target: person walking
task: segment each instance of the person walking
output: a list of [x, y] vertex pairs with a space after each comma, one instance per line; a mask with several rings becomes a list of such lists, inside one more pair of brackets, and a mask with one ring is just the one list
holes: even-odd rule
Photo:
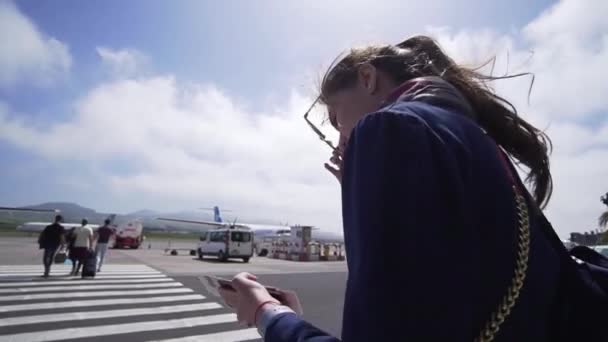
[[74, 256], [77, 261], [74, 271], [71, 275], [75, 276], [79, 274], [80, 269], [88, 257], [93, 245], [94, 241], [94, 234], [92, 228], [88, 225], [88, 221], [86, 218], [81, 220], [81, 226], [76, 228], [74, 231], [75, 238], [74, 239], [74, 245], [73, 250]]
[[74, 275], [76, 272], [76, 267], [78, 263], [78, 259], [76, 256], [75, 249], [74, 245], [76, 237], [76, 228], [72, 228], [65, 234], [68, 254], [68, 258], [70, 259], [72, 265], [72, 269], [70, 273], [70, 275]]
[[103, 226], [97, 229], [95, 233], [96, 246], [95, 251], [96, 256], [97, 260], [97, 272], [100, 272], [105, 258], [108, 247], [109, 239], [115, 234], [114, 230], [110, 225], [111, 221], [110, 219], [106, 219]]
[[64, 227], [60, 224], [63, 219], [61, 215], [57, 215], [51, 225], [46, 226], [40, 235], [38, 240], [40, 248], [44, 250], [43, 258], [44, 272], [43, 277], [48, 278], [51, 270], [51, 266], [54, 262], [54, 258], [59, 248], [65, 244]]

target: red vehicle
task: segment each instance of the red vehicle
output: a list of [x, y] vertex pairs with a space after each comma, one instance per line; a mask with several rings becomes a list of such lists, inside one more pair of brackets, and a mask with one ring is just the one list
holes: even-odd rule
[[134, 249], [139, 248], [143, 241], [143, 224], [139, 221], [130, 221], [126, 223], [118, 225], [115, 229], [113, 248], [123, 248], [128, 247]]

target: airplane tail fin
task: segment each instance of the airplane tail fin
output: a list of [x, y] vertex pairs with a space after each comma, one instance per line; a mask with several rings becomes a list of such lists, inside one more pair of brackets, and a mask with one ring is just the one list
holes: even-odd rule
[[110, 224], [114, 224], [114, 221], [116, 217], [116, 214], [112, 214], [108, 216], [107, 219], [110, 220]]
[[220, 223], [224, 222], [223, 221], [221, 217], [220, 210], [218, 206], [216, 206], [213, 208], [214, 212], [214, 222]]

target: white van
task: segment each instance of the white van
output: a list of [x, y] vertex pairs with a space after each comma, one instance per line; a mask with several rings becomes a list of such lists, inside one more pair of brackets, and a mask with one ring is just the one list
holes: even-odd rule
[[198, 250], [198, 255], [201, 260], [208, 255], [216, 256], [221, 261], [225, 261], [230, 258], [241, 258], [244, 262], [248, 262], [253, 253], [253, 233], [250, 229], [242, 228], [219, 228], [214, 230], [210, 230], [201, 234]]

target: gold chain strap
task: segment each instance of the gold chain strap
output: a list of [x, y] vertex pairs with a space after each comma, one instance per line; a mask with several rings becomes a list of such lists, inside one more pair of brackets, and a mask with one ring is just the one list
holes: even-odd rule
[[514, 188], [519, 228], [518, 231], [518, 241], [515, 272], [507, 292], [498, 306], [497, 310], [493, 313], [483, 329], [475, 340], [475, 342], [489, 342], [493, 340], [498, 332], [501, 325], [509, 315], [517, 300], [520, 294], [520, 291], [523, 286], [528, 266], [530, 243], [530, 239], [529, 218], [527, 205], [523, 196], [518, 193], [515, 187]]

